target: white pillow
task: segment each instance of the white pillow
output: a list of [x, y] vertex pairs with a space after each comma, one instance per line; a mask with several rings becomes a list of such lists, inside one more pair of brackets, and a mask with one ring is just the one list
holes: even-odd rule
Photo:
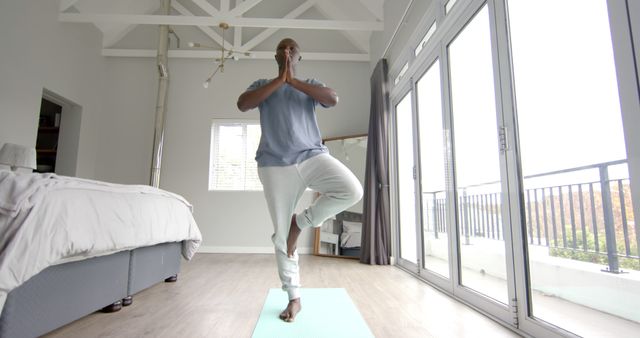
[[360, 233], [362, 228], [362, 223], [360, 222], [347, 221], [343, 221], [343, 232], [349, 233], [353, 233], [356, 232]]
[[358, 222], [347, 221], [343, 221], [343, 232], [341, 235], [341, 247], [345, 248], [360, 247], [361, 243], [361, 235], [362, 223]]

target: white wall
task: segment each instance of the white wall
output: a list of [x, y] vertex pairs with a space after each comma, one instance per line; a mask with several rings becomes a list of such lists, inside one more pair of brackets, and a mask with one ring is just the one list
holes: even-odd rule
[[79, 27], [72, 24], [64, 24], [57, 21], [57, 1], [45, 1], [29, 0], [17, 1], [1, 0], [0, 5], [0, 85], [0, 145], [6, 142], [35, 146], [41, 99], [45, 88], [82, 106], [80, 145], [78, 152], [77, 175], [84, 177], [94, 177], [98, 143], [101, 135], [100, 118], [104, 113], [104, 95], [107, 84], [104, 80], [106, 74], [104, 58], [100, 56], [101, 41], [101, 33], [92, 26]]
[[103, 58], [103, 62], [108, 71], [104, 81], [108, 83], [108, 98], [105, 103], [105, 116], [101, 125], [106, 134], [99, 144], [99, 155], [96, 160], [96, 177], [101, 180], [129, 184], [149, 184], [150, 172], [153, 144], [158, 75], [154, 59]]

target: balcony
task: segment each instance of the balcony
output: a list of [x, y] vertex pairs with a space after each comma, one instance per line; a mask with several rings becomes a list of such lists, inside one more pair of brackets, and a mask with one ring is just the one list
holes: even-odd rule
[[[615, 161], [524, 177], [524, 192], [520, 199], [524, 207], [528, 265], [534, 316], [584, 336], [608, 336], [615, 332], [619, 336], [632, 336], [640, 332], [640, 312], [636, 310], [640, 300], [640, 260], [638, 252], [640, 245], [640, 232], [634, 220], [626, 161]], [[464, 277], [463, 284], [482, 285], [484, 293], [498, 300], [505, 298], [504, 241], [503, 227], [500, 216], [502, 205], [497, 181], [485, 185], [470, 187], [459, 192], [457, 201], [461, 256], [466, 257], [461, 263]], [[424, 263], [432, 272], [447, 269], [448, 246], [444, 192], [423, 193], [425, 252]]]

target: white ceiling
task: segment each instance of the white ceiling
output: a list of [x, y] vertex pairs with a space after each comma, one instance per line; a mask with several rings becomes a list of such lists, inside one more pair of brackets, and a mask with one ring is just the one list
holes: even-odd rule
[[[94, 24], [102, 33], [103, 55], [129, 57], [155, 57], [158, 37], [158, 25], [165, 24], [170, 26], [175, 33], [170, 35], [170, 57], [197, 58], [209, 58], [218, 56], [224, 38], [224, 46], [239, 52], [251, 52], [251, 57], [272, 59], [277, 42], [284, 37], [292, 37], [298, 41], [307, 60], [369, 61], [369, 40], [373, 31], [383, 30], [383, 0], [171, 0], [171, 15], [160, 15], [160, 0], [60, 0], [59, 22]], [[205, 49], [188, 47], [189, 40], [209, 47]], [[224, 32], [217, 26], [223, 22], [231, 27]]]

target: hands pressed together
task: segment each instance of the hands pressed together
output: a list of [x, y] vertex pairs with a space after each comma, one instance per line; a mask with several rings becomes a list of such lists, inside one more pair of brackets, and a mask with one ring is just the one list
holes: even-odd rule
[[[294, 88], [310, 96], [325, 106], [328, 107], [336, 105], [338, 101], [338, 97], [334, 90], [330, 88], [311, 84], [304, 81], [301, 81], [295, 78], [295, 72], [294, 65], [301, 59], [296, 50], [292, 53], [290, 49], [285, 49], [283, 52], [283, 58], [276, 82], [279, 86], [284, 84], [288, 84]], [[296, 60], [292, 59], [294, 58], [299, 58]]]
[[288, 83], [290, 84], [295, 80], [293, 68], [293, 64], [291, 61], [291, 57], [290, 49], [289, 51], [288, 49], [284, 51], [284, 63], [283, 67], [280, 68], [278, 79], [279, 80], [284, 84], [284, 83]]

